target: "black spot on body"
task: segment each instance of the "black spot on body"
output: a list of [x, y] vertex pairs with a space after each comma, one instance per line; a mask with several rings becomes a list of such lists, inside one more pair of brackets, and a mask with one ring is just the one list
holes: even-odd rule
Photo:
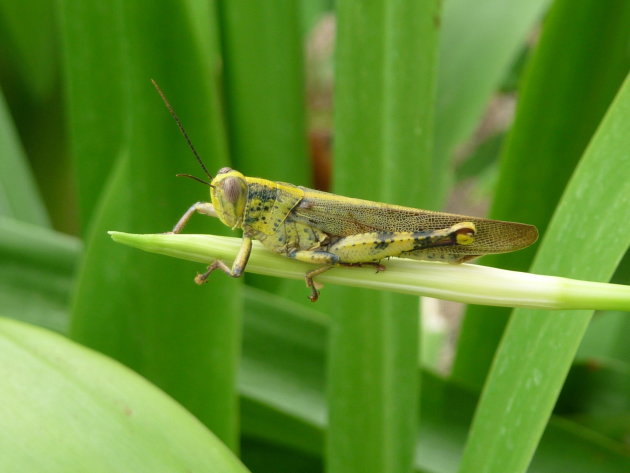
[[382, 250], [388, 247], [390, 243], [386, 241], [378, 241], [374, 246], [374, 248], [378, 250]]
[[424, 239], [420, 238], [414, 238], [413, 245], [413, 250], [418, 250], [423, 248], [426, 246], [425, 241]]
[[377, 241], [373, 248], [380, 250], [387, 248], [390, 244], [394, 242], [394, 232], [378, 232], [377, 235]]

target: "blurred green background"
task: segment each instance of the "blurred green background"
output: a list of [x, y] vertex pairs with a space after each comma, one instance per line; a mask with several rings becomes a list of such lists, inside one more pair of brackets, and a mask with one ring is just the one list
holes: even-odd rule
[[[533, 0], [518, 3], [507, 0], [394, 0], [146, 1], [0, 0], [0, 380], [0, 470], [5, 471], [89, 471], [416, 472], [626, 472], [630, 470], [630, 321], [628, 313], [508, 309], [461, 305], [340, 287], [325, 287], [317, 305], [310, 304], [303, 283], [247, 275], [242, 282], [217, 274], [201, 289], [192, 282], [199, 265], [143, 253], [111, 242], [107, 230], [154, 234], [169, 230], [191, 203], [208, 199], [207, 188], [175, 177], [176, 172], [203, 175], [149, 80], [154, 78], [165, 92], [212, 173], [227, 164], [247, 174], [379, 201], [536, 224], [542, 237], [538, 244], [522, 252], [481, 259], [481, 264], [596, 281], [630, 284], [630, 48], [630, 3], [625, 0]], [[210, 218], [195, 215], [185, 232], [237, 235]]]

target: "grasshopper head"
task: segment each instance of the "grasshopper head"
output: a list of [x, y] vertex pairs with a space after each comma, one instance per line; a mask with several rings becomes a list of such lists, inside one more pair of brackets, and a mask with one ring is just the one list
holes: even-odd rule
[[234, 229], [238, 227], [242, 224], [243, 215], [247, 199], [247, 186], [244, 174], [226, 167], [219, 170], [216, 176], [212, 181], [210, 191], [212, 204], [220, 220], [226, 225]]

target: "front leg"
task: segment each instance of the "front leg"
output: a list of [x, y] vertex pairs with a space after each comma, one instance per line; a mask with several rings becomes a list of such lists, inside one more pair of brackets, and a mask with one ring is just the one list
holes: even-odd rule
[[246, 266], [251, 253], [252, 245], [252, 238], [245, 236], [243, 236], [241, 247], [233, 263], [232, 268], [229, 268], [223, 261], [219, 260], [214, 261], [207, 269], [207, 271], [202, 274], [198, 274], [195, 278], [195, 283], [200, 285], [206, 282], [208, 277], [214, 270], [219, 269], [229, 276], [236, 278], [241, 276]]
[[192, 215], [196, 212], [206, 215], [217, 217], [217, 215], [211, 203], [203, 202], [196, 202], [185, 212], [176, 224], [173, 229], [170, 233], [176, 234], [181, 233], [184, 227], [190, 219]]

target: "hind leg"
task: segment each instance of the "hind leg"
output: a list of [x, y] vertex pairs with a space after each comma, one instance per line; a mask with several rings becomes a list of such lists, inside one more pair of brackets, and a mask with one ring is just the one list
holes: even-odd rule
[[328, 252], [338, 256], [341, 263], [365, 264], [377, 262], [389, 257], [402, 256], [429, 249], [471, 245], [475, 239], [476, 228], [473, 222], [462, 222], [445, 229], [413, 232], [390, 232], [382, 231], [351, 235], [340, 239], [328, 248]]

